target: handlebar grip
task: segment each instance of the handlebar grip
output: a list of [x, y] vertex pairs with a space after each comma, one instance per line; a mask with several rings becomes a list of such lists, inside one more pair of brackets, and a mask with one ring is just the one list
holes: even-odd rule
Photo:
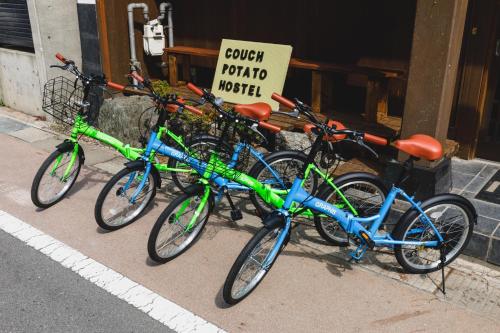
[[193, 84], [188, 82], [187, 87], [189, 89], [197, 95], [201, 97], [203, 97], [204, 93], [202, 90]]
[[141, 83], [144, 83], [144, 78], [136, 72], [134, 71], [133, 70], [130, 74], [130, 76], [134, 78], [136, 80]]
[[197, 108], [189, 105], [185, 105], [184, 108], [188, 110], [194, 114], [196, 114], [200, 116], [204, 115], [203, 114], [203, 112]]
[[60, 61], [63, 63], [67, 63], [65, 62], [67, 61], [65, 57], [59, 53], [56, 53], [55, 57]]
[[287, 107], [291, 109], [294, 109], [296, 104], [286, 98], [276, 93], [273, 93], [272, 95], [272, 99]]
[[385, 138], [374, 135], [367, 133], [365, 133], [364, 136], [364, 140], [371, 143], [378, 145], [386, 145], [388, 144], [388, 140]]
[[125, 88], [125, 86], [109, 81], [106, 84], [107, 86], [116, 90], [123, 91]]
[[179, 107], [178, 105], [170, 104], [169, 103], [166, 107], [166, 108], [169, 112], [174, 113], [178, 111]]
[[272, 132], [276, 133], [281, 131], [281, 128], [279, 127], [266, 122], [260, 122], [259, 121], [258, 126], [266, 129]]

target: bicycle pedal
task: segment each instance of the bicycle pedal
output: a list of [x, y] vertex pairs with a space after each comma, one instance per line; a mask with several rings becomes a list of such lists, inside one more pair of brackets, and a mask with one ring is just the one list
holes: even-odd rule
[[236, 210], [231, 210], [231, 218], [233, 221], [237, 221], [243, 219], [243, 217], [242, 213], [240, 209], [234, 209]]
[[354, 250], [349, 253], [351, 258], [350, 261], [359, 262], [367, 250], [368, 248], [369, 247], [365, 244], [361, 244]]
[[369, 249], [373, 249], [375, 245], [374, 241], [372, 240], [368, 234], [363, 231], [361, 231], [360, 234], [361, 237]]

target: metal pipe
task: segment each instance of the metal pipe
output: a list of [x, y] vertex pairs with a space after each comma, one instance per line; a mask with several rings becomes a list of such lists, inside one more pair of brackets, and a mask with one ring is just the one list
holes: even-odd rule
[[173, 7], [171, 3], [169, 2], [163, 2], [162, 4], [161, 2], [159, 9], [161, 14], [157, 17], [158, 21], [163, 21], [161, 20], [165, 19], [165, 14], [168, 8], [167, 20], [168, 36], [168, 47], [172, 47], [174, 46], [173, 25], [172, 12], [173, 14]]
[[[149, 19], [149, 9], [147, 3], [131, 3], [127, 5], [128, 17], [129, 38], [130, 48], [130, 60], [131, 70], [135, 67], [141, 68], [137, 60], [135, 40], [134, 27], [133, 10], [137, 8], [142, 8], [143, 10], [144, 20], [147, 22]], [[133, 79], [134, 85], [137, 85], [137, 80]]]

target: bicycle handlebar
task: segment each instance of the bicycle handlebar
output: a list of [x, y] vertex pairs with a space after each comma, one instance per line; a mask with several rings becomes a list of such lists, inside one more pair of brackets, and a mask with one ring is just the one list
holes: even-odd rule
[[203, 111], [199, 110], [199, 109], [193, 106], [188, 105], [184, 105], [184, 108], [188, 110], [194, 114], [201, 116], [203, 115]]
[[136, 80], [142, 84], [143, 82], [144, 84], [145, 79], [135, 71], [132, 71], [129, 75]]
[[60, 53], [56, 53], [55, 57], [63, 63], [65, 63], [66, 65], [67, 61], [66, 58], [62, 55]]
[[266, 122], [262, 122], [262, 121], [258, 123], [258, 126], [262, 128], [266, 129], [272, 132], [277, 133], [281, 131], [281, 128], [279, 127]]
[[372, 143], [378, 145], [384, 146], [388, 144], [388, 140], [385, 138], [374, 135], [368, 133], [364, 133], [364, 141]]
[[205, 94], [202, 89], [198, 88], [198, 87], [191, 83], [188, 83], [187, 86], [188, 90], [189, 89], [197, 95], [201, 97], [203, 97]]
[[122, 85], [109, 81], [107, 81], [106, 84], [107, 86], [116, 90], [123, 91], [126, 87]]
[[276, 93], [273, 93], [271, 97], [272, 97], [272, 99], [285, 106], [291, 109], [293, 109], [296, 107], [295, 103], [294, 103], [286, 98]]

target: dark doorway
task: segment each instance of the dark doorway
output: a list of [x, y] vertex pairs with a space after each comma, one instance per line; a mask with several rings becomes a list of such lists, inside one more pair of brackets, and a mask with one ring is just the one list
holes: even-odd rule
[[488, 71], [488, 79], [485, 97], [484, 110], [479, 133], [478, 143], [476, 156], [482, 158], [491, 160], [500, 161], [500, 13], [500, 0], [497, 4], [496, 34], [495, 32], [493, 47], [490, 51], [493, 54], [491, 60]]
[[500, 121], [499, 98], [500, 54], [500, 0], [470, 0], [468, 10], [462, 45], [460, 63], [458, 71], [454, 102], [450, 122], [448, 137], [457, 141], [460, 147], [459, 156], [468, 159], [479, 157], [491, 160], [500, 161]]

